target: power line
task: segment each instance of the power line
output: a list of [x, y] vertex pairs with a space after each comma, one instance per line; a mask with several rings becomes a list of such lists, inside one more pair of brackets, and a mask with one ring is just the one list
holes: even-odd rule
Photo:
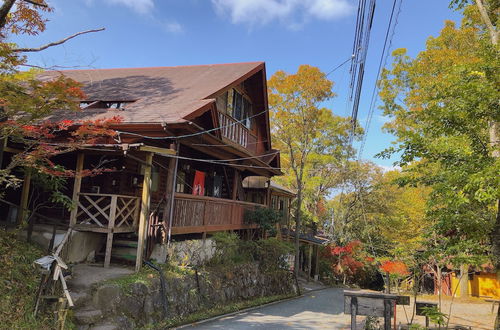
[[354, 137], [357, 126], [357, 119], [365, 71], [365, 64], [369, 46], [371, 30], [374, 16], [376, 3], [375, 0], [370, 0], [367, 12], [366, 9], [368, 0], [360, 0], [358, 4], [358, 14], [355, 32], [355, 38], [353, 44], [354, 60], [351, 66], [350, 100], [353, 102], [351, 117], [351, 133], [349, 139], [349, 145], [351, 145]]
[[[373, 87], [370, 104], [369, 110], [365, 126], [365, 130], [364, 133], [358, 154], [358, 159], [361, 159], [370, 126], [372, 120], [376, 102], [378, 97], [378, 82], [382, 69], [386, 66], [393, 39], [401, 10], [403, 0], [400, 0], [398, 4], [398, 9], [395, 16], [394, 16], [397, 0], [394, 0], [388, 25], [386, 31], [384, 43], [379, 63], [378, 68], [376, 79]], [[393, 22], [393, 17], [394, 19], [394, 25]]]
[[[239, 120], [234, 120], [234, 122], [225, 125], [202, 131], [194, 133], [176, 136], [167, 136], [163, 137], [142, 135], [138, 133], [116, 130], [116, 133], [136, 136], [148, 139], [157, 140], [167, 140], [165, 139], [177, 140], [196, 136], [209, 133], [239, 124], [240, 124], [249, 119], [251, 119], [261, 115], [289, 101], [291, 98], [287, 98], [274, 106], [246, 118]], [[351, 56], [324, 75], [327, 77], [347, 63], [352, 60], [353, 56]]]

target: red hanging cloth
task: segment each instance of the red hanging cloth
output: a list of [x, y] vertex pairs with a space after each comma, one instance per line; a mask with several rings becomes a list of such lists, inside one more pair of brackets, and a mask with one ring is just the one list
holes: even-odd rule
[[195, 175], [193, 185], [193, 189], [192, 193], [193, 195], [197, 195], [204, 196], [205, 188], [205, 172], [197, 171], [195, 171]]

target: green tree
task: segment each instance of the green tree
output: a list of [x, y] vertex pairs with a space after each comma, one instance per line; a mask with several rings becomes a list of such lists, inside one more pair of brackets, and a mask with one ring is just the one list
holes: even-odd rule
[[[282, 152], [282, 164], [285, 174], [285, 178], [297, 191], [295, 222], [295, 230], [297, 234], [301, 232], [301, 214], [308, 212], [303, 203], [306, 189], [315, 190], [307, 186], [322, 172], [318, 170], [318, 163], [322, 166], [336, 166], [351, 153], [348, 144], [350, 127], [348, 120], [335, 115], [328, 109], [320, 105], [336, 95], [332, 92], [333, 83], [318, 68], [307, 65], [301, 65], [296, 74], [289, 74], [283, 71], [276, 72], [269, 80], [269, 102], [271, 109], [271, 128], [274, 143]], [[295, 271], [298, 276], [299, 250], [299, 244], [298, 235], [295, 237]]]
[[356, 240], [362, 241], [374, 257], [389, 257], [407, 261], [417, 249], [422, 248], [424, 234], [429, 225], [425, 212], [426, 203], [431, 188], [419, 186], [401, 186], [396, 182], [403, 176], [399, 170], [383, 172], [381, 168], [370, 162], [351, 163], [349, 176], [352, 181], [345, 191], [335, 197], [332, 201], [332, 206], [335, 211], [333, 232], [338, 243], [343, 244], [349, 241]]
[[447, 22], [438, 37], [428, 39], [426, 48], [413, 59], [406, 55], [406, 50], [400, 49], [393, 52], [394, 60], [391, 70], [384, 70], [380, 84], [384, 114], [393, 119], [384, 127], [397, 137], [396, 147], [385, 150], [381, 156], [401, 151], [401, 166], [411, 165], [406, 171], [407, 177], [399, 181], [406, 184], [417, 183], [433, 187], [426, 209], [428, 218], [433, 220], [432, 229], [429, 233], [429, 243], [437, 254], [436, 248], [454, 264], [479, 262], [486, 251], [485, 239], [492, 231], [497, 213], [495, 207], [500, 194], [500, 162], [494, 155], [499, 145], [490, 141], [492, 123], [497, 123], [500, 118], [498, 99], [499, 74], [498, 49], [491, 41], [476, 7], [466, 7], [461, 26], [457, 28], [453, 22]]

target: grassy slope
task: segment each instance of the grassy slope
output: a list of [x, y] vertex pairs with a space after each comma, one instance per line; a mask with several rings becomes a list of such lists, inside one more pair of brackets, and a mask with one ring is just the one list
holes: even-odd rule
[[34, 260], [44, 255], [43, 251], [37, 247], [24, 241], [18, 239], [15, 233], [0, 228], [0, 327], [7, 329], [25, 329], [46, 328], [50, 327], [48, 317], [41, 317], [36, 320], [32, 317], [35, 297], [39, 282], [40, 276], [33, 263]]

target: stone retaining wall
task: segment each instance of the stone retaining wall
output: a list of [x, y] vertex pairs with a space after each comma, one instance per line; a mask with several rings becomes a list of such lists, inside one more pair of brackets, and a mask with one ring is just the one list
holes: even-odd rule
[[[177, 318], [196, 312], [222, 305], [257, 297], [287, 294], [295, 291], [291, 275], [286, 271], [280, 271], [264, 274], [259, 271], [258, 265], [253, 263], [240, 265], [224, 269], [214, 269], [200, 273], [197, 282], [195, 274], [170, 276], [166, 279], [167, 313], [166, 318]], [[156, 277], [124, 284], [122, 282], [102, 284], [93, 290], [91, 300], [84, 309], [92, 308], [100, 313], [89, 313], [98, 317], [75, 321], [88, 326], [103, 324], [113, 324], [122, 329], [132, 329], [151, 324], [156, 324], [164, 320], [162, 298], [160, 291], [160, 280]]]

